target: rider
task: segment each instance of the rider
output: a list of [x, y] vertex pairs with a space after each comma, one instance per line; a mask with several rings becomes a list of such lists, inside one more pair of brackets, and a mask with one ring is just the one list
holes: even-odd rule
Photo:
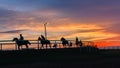
[[46, 40], [44, 36], [42, 34], [41, 37], [43, 40]]
[[76, 39], [76, 45], [78, 45], [79, 41], [77, 36]]
[[61, 39], [62, 40], [66, 40], [63, 36]]
[[18, 40], [24, 40], [24, 36], [23, 38], [22, 34], [20, 34], [20, 39]]

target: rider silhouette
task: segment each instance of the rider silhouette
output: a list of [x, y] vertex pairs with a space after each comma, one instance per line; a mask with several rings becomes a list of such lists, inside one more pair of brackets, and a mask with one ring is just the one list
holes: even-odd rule
[[43, 40], [46, 40], [44, 36], [42, 34], [41, 37]]
[[78, 37], [76, 37], [76, 45], [80, 44], [79, 43]]
[[62, 40], [66, 40], [63, 36], [61, 39]]
[[20, 34], [20, 40], [24, 40], [24, 36], [23, 38], [22, 34]]

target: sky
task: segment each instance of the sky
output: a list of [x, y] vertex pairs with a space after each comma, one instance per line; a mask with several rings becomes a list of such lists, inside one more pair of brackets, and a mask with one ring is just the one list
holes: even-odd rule
[[77, 37], [82, 40], [98, 41], [105, 40], [111, 40], [115, 41], [116, 40], [120, 40], [120, 0], [0, 0], [0, 40], [9, 39], [11, 39], [15, 37], [19, 37], [19, 34], [24, 34], [22, 35], [26, 38], [24, 39], [37, 39], [42, 33], [44, 36], [44, 23], [47, 23], [47, 35], [48, 39], [55, 39], [59, 40], [61, 37], [65, 37], [67, 39], [75, 40], [76, 36]]

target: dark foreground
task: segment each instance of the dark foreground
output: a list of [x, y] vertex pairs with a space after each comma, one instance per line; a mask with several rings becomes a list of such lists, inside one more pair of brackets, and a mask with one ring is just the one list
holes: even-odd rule
[[16, 51], [0, 51], [0, 68], [120, 68], [120, 50], [99, 50], [95, 49], [83, 48], [80, 50], [80, 48], [70, 48], [68, 49], [56, 49], [40, 50], [36, 50], [32, 49]]

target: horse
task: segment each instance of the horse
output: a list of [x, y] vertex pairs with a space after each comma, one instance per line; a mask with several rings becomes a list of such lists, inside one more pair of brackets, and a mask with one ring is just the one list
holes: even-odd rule
[[83, 44], [81, 40], [80, 41], [76, 41], [76, 45], [81, 47], [82, 45], [83, 47]]
[[61, 39], [63, 47], [64, 45], [64, 48], [67, 44], [69, 47], [69, 43], [67, 39], [66, 41], [66, 39], [62, 37]]
[[46, 40], [42, 39], [39, 37], [38, 41], [40, 41], [42, 45], [41, 48], [43, 47], [44, 49], [44, 44], [46, 45], [46, 49], [47, 47], [48, 43], [50, 48], [51, 48], [51, 44], [49, 40]]
[[20, 50], [20, 46], [25, 45], [26, 47], [27, 48], [28, 48], [28, 44], [31, 45], [31, 43], [27, 40], [18, 40], [18, 38], [13, 38], [13, 42], [14, 40], [18, 46], [19, 51]]

